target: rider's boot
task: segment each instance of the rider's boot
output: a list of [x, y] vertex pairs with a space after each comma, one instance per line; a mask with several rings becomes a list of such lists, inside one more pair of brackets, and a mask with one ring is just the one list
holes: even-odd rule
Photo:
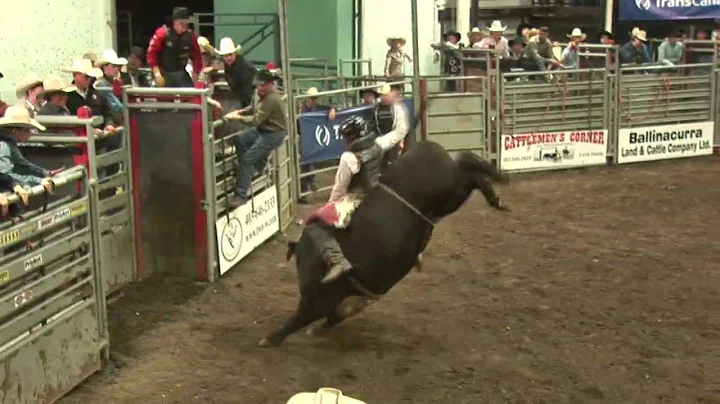
[[353, 269], [352, 265], [345, 257], [339, 244], [335, 238], [332, 230], [319, 226], [312, 226], [305, 230], [309, 232], [323, 258], [330, 268], [321, 283], [327, 283], [337, 278]]

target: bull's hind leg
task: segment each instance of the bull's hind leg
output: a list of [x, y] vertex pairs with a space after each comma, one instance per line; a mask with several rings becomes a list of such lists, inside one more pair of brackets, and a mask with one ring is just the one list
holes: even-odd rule
[[296, 332], [315, 321], [327, 315], [329, 313], [320, 311], [310, 302], [306, 298], [302, 298], [295, 313], [280, 329], [272, 333], [258, 342], [258, 346], [262, 347], [271, 346], [278, 346], [290, 335]]
[[333, 312], [327, 316], [325, 321], [317, 323], [308, 329], [307, 334], [311, 336], [317, 336], [323, 334], [329, 330], [329, 329], [345, 320], [346, 317], [343, 317], [337, 314], [337, 312]]

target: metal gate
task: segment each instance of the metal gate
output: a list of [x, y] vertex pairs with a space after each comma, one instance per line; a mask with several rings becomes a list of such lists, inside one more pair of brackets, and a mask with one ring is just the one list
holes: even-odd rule
[[[42, 200], [43, 207], [24, 212], [24, 220], [14, 226], [10, 221], [0, 224], [0, 354], [0, 377], [3, 381], [0, 397], [1, 402], [28, 404], [54, 402], [101, 367], [102, 359], [109, 358], [104, 285], [99, 265], [100, 256], [93, 246], [98, 244], [97, 212], [91, 212], [93, 204], [90, 198], [97, 199], [97, 191], [88, 187], [88, 180], [84, 167], [76, 167], [56, 176], [57, 196], [44, 200], [44, 189], [40, 184], [30, 190], [31, 200]], [[11, 203], [19, 203], [17, 195], [7, 194]], [[28, 250], [27, 245], [31, 242], [36, 244], [34, 249]]]
[[[448, 151], [471, 151], [488, 160], [492, 159], [490, 133], [490, 120], [487, 76], [456, 76], [452, 77], [425, 78], [421, 82], [421, 93], [427, 104], [426, 116], [424, 117], [422, 139], [439, 143]], [[427, 89], [435, 84], [439, 83], [444, 91], [436, 92], [431, 92]], [[470, 81], [480, 84], [472, 87], [465, 84]], [[449, 89], [459, 89], [468, 87], [468, 91], [454, 91]]]
[[109, 294], [119, 290], [126, 284], [136, 280], [136, 265], [134, 241], [133, 201], [130, 197], [130, 172], [128, 138], [127, 133], [121, 126], [116, 134], [109, 136], [95, 134], [93, 125], [98, 125], [101, 118], [83, 119], [67, 117], [38, 116], [38, 120], [49, 129], [41, 135], [33, 136], [31, 144], [23, 146], [23, 153], [33, 161], [46, 168], [53, 168], [61, 166], [71, 167], [79, 164], [85, 166], [89, 173], [88, 178], [98, 187], [98, 223], [100, 234], [99, 254], [101, 258], [100, 266], [104, 275], [105, 285], [104, 290]]

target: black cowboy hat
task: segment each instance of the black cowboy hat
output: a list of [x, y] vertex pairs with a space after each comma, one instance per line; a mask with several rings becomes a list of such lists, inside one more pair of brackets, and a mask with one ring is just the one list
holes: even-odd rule
[[610, 39], [614, 41], [614, 37], [612, 33], [606, 30], [602, 30], [604, 31], [599, 32], [597, 36], [597, 41], [599, 42], [601, 37], [606, 36]]
[[363, 89], [359, 91], [361, 97], [362, 96], [365, 94], [370, 93], [371, 93], [376, 97], [380, 96], [375, 87], [371, 87], [373, 88], [369, 88]]
[[188, 8], [184, 7], [174, 7], [172, 13], [172, 20], [189, 20], [190, 18], [190, 14]]
[[450, 36], [455, 36], [458, 42], [462, 40], [462, 34], [461, 36], [460, 32], [454, 31], [450, 31], [446, 33], [445, 32], [444, 37], [446, 41]]
[[281, 79], [280, 78], [276, 72], [266, 69], [259, 69], [261, 70], [257, 70], [255, 76], [255, 80], [258, 82], [264, 83], [273, 82], [279, 79]]

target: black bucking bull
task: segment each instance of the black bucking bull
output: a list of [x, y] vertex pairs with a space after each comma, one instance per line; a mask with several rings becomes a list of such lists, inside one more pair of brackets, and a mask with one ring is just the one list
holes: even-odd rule
[[300, 295], [300, 300], [295, 314], [279, 329], [260, 341], [259, 346], [280, 345], [286, 337], [324, 317], [324, 322], [309, 331], [316, 332], [326, 329], [361, 311], [379, 296], [384, 294], [407, 275], [426, 246], [435, 222], [459, 209], [475, 189], [480, 190], [489, 204], [503, 211], [490, 179], [507, 184], [507, 178], [490, 164], [469, 152], [463, 152], [454, 160], [438, 143], [421, 141], [397, 159], [380, 177], [380, 184], [369, 191], [353, 215], [350, 226], [343, 230], [336, 230], [336, 236], [345, 255], [353, 265], [354, 270], [327, 283], [321, 282], [327, 271], [326, 265], [308, 233], [313, 231], [313, 226], [325, 226], [320, 223], [308, 224], [298, 242], [289, 244], [288, 259], [295, 253]]

